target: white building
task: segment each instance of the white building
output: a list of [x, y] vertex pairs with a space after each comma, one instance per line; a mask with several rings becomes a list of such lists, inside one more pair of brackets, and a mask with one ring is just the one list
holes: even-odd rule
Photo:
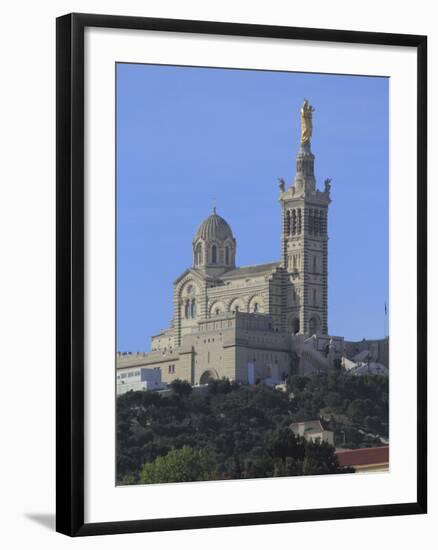
[[291, 424], [290, 427], [293, 432], [296, 436], [304, 437], [307, 441], [320, 442], [327, 442], [332, 445], [334, 445], [334, 434], [332, 431], [324, 429], [324, 428], [319, 420], [314, 420], [310, 421], [306, 421], [294, 423]]
[[126, 366], [126, 367], [118, 365], [117, 372], [117, 395], [123, 394], [129, 391], [135, 391], [158, 390], [163, 389], [167, 386], [161, 382], [161, 368], [146, 368], [139, 366]]

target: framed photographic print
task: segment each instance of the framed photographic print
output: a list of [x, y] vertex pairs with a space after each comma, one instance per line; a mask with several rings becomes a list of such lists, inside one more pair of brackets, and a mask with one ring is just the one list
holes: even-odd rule
[[421, 36], [71, 13], [57, 19], [57, 531], [72, 536], [426, 513], [426, 37]]

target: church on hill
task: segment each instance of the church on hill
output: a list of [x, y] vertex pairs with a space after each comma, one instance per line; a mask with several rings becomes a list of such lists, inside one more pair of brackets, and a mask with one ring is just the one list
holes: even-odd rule
[[296, 161], [296, 174], [290, 186], [281, 178], [279, 188], [281, 224], [281, 258], [268, 263], [240, 267], [236, 265], [238, 243], [231, 227], [215, 209], [199, 226], [192, 240], [192, 265], [175, 279], [173, 291], [173, 318], [170, 327], [152, 337], [151, 351], [147, 353], [117, 353], [117, 381], [140, 374], [140, 368], [159, 369], [162, 381], [168, 383], [175, 379], [186, 380], [195, 385], [224, 377], [244, 383], [254, 383], [259, 380], [273, 383], [280, 382], [293, 367], [303, 373], [330, 369], [344, 353], [343, 338], [328, 336], [328, 214], [330, 202], [330, 180], [326, 179], [322, 190], [317, 187], [314, 172], [315, 157], [311, 150], [313, 108], [306, 99], [301, 108], [301, 139]]

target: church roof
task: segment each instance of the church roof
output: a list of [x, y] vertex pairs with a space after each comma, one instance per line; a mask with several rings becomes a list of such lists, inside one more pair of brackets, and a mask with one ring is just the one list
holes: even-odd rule
[[221, 279], [238, 278], [249, 276], [263, 275], [263, 274], [272, 272], [273, 270], [281, 265], [281, 262], [273, 262], [271, 263], [254, 265], [250, 266], [245, 266], [230, 270], [225, 273], [221, 276]]
[[194, 240], [203, 239], [206, 241], [215, 240], [223, 241], [228, 238], [233, 239], [232, 231], [228, 223], [220, 216], [216, 212], [215, 207], [212, 214], [200, 224], [196, 233]]
[[195, 267], [191, 267], [186, 269], [183, 273], [181, 273], [173, 283], [174, 285], [176, 284], [187, 275], [190, 273], [194, 275], [196, 278], [204, 280], [213, 280], [215, 279], [211, 277], [203, 270], [199, 269]]

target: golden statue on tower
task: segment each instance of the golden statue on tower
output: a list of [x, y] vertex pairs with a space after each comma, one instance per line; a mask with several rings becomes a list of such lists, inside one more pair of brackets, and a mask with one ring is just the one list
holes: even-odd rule
[[304, 98], [304, 102], [301, 109], [301, 144], [304, 145], [310, 142], [313, 127], [312, 122], [312, 114], [315, 109], [310, 105], [308, 100]]

